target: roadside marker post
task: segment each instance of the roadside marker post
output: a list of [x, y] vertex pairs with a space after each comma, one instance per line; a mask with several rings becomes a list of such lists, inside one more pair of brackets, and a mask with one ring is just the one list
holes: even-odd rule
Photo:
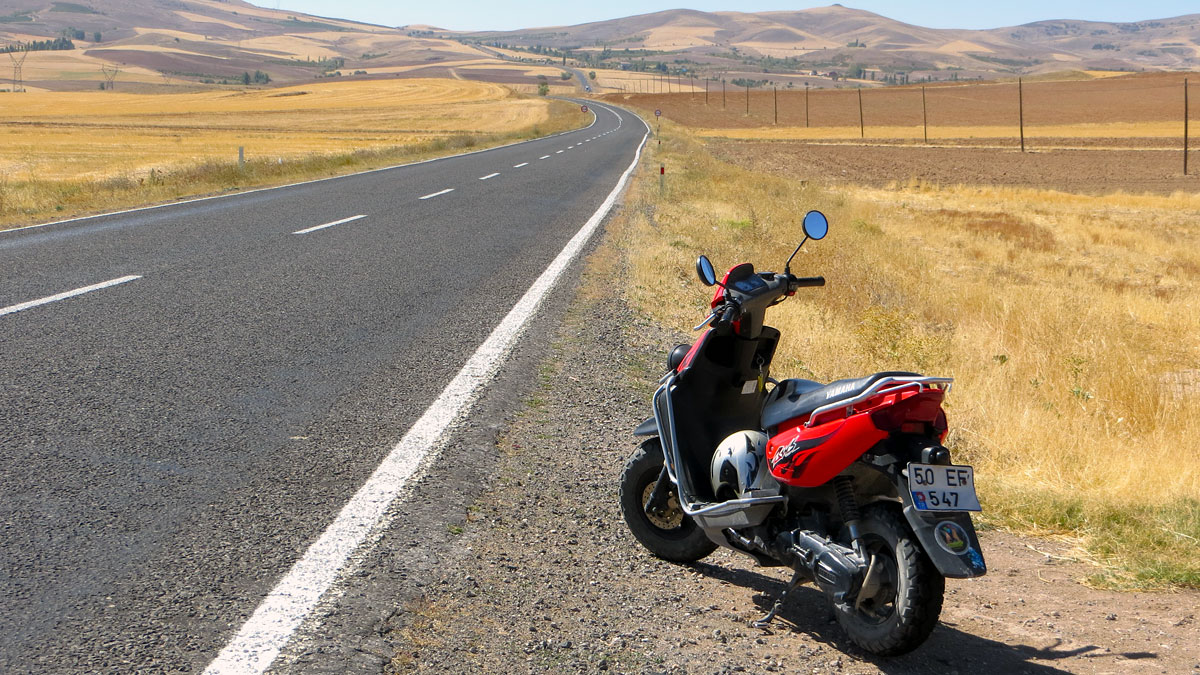
[[660, 165], [660, 196], [664, 193], [665, 172], [665, 165]]
[[244, 170], [245, 166], [244, 146], [239, 146], [238, 151], [238, 160], [239, 170]]

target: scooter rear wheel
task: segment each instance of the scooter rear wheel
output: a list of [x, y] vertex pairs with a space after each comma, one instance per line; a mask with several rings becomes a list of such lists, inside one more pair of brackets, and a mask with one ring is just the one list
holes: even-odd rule
[[835, 616], [852, 641], [867, 651], [877, 655], [890, 656], [907, 653], [921, 645], [936, 626], [942, 605], [945, 580], [919, 545], [903, 514], [895, 506], [878, 503], [865, 508], [859, 528], [864, 552], [876, 558], [878, 581], [869, 589], [864, 589], [850, 607], [835, 607]]
[[627, 460], [620, 479], [619, 500], [623, 516], [634, 537], [654, 555], [673, 562], [686, 563], [694, 562], [711, 554], [717, 547], [681, 508], [676, 488], [672, 483], [668, 499], [669, 509], [664, 515], [647, 514], [646, 504], [664, 465], [664, 454], [658, 438], [649, 438]]

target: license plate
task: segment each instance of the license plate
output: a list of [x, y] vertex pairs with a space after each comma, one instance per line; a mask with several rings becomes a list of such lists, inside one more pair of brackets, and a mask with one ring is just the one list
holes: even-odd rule
[[909, 463], [908, 468], [909, 487], [913, 503], [919, 511], [981, 511], [974, 486], [973, 467], [964, 465], [935, 465], [916, 463]]

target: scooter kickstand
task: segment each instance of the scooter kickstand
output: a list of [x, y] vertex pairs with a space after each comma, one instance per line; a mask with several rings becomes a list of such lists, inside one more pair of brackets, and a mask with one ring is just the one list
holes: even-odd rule
[[786, 588], [780, 594], [775, 601], [770, 611], [764, 617], [750, 623], [751, 627], [758, 629], [767, 629], [783, 605], [789, 592], [793, 590], [802, 584], [804, 580], [804, 576], [797, 569], [794, 573]]

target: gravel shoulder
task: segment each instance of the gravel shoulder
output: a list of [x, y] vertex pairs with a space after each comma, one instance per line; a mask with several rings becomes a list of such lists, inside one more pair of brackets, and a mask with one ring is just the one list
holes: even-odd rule
[[290, 672], [485, 673], [535, 672], [706, 673], [754, 672], [921, 673], [1011, 672], [1030, 673], [1200, 673], [1199, 593], [1120, 593], [1090, 589], [1076, 582], [1089, 571], [1063, 544], [986, 530], [981, 538], [992, 572], [978, 580], [948, 582], [942, 622], [926, 645], [906, 657], [873, 659], [849, 643], [833, 621], [821, 594], [808, 585], [793, 594], [769, 632], [749, 628], [788, 581], [786, 570], [757, 568], [751, 559], [721, 550], [691, 567], [662, 562], [644, 551], [627, 532], [617, 505], [617, 477], [635, 442], [629, 431], [647, 415], [648, 401], [668, 347], [688, 337], [664, 330], [611, 297], [609, 285], [621, 276], [622, 254], [609, 234], [593, 254], [561, 326], [544, 347], [519, 357], [538, 374], [515, 402], [512, 388], [488, 414], [503, 414], [461, 434], [416, 488], [392, 528], [337, 599], [333, 599], [277, 667]]

